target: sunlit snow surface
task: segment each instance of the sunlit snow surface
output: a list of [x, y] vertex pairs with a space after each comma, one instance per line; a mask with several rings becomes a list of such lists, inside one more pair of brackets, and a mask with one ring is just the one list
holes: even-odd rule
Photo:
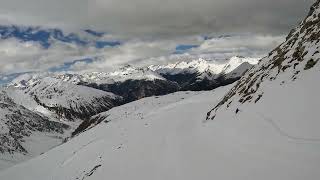
[[[159, 97], [150, 97], [115, 108], [99, 115], [106, 117], [104, 122], [93, 128], [83, 133], [66, 143], [36, 158], [4, 171], [0, 173], [0, 179], [21, 180], [45, 180], [88, 179], [92, 180], [109, 179], [212, 179], [226, 180], [233, 179], [241, 179], [245, 180], [252, 179], [291, 179], [317, 179], [320, 175], [318, 168], [320, 164], [320, 139], [319, 124], [303, 118], [297, 126], [302, 127], [298, 132], [293, 128], [298, 121], [298, 118], [293, 119], [288, 116], [280, 116], [276, 109], [281, 109], [283, 104], [273, 103], [273, 109], [264, 109], [263, 115], [261, 110], [272, 105], [260, 106], [251, 111], [233, 112], [228, 112], [213, 121], [205, 121], [206, 112], [211, 108], [212, 104], [217, 103], [233, 85], [206, 92], [181, 92]], [[302, 98], [290, 100], [290, 104], [297, 104]], [[299, 108], [290, 110], [297, 113]], [[319, 91], [320, 87], [315, 87], [314, 91]], [[309, 99], [317, 105], [318, 101]], [[270, 98], [270, 102], [279, 96]], [[310, 109], [312, 104], [305, 104]], [[280, 117], [276, 119], [269, 120], [269, 118]], [[280, 91], [283, 95], [286, 91]]]

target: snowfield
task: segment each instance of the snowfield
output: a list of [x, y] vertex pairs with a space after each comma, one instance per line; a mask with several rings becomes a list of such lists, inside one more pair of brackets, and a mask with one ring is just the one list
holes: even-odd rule
[[[151, 97], [114, 108], [99, 115], [106, 118], [99, 125], [79, 135], [63, 145], [59, 146], [44, 154], [0, 173], [0, 179], [21, 180], [56, 180], [79, 179], [91, 180], [110, 179], [118, 180], [123, 179], [211, 179], [228, 180], [232, 179], [255, 180], [262, 180], [279, 179], [286, 180], [317, 179], [320, 175], [318, 168], [320, 164], [320, 139], [319, 124], [315, 120], [304, 118], [296, 127], [297, 118], [293, 120], [284, 116], [277, 116], [277, 110], [281, 108], [273, 103], [274, 109], [265, 110], [263, 115], [259, 114], [258, 108], [252, 111], [228, 112], [212, 121], [206, 121], [206, 113], [214, 103], [218, 103], [224, 95], [233, 85], [206, 92], [181, 92], [159, 97]], [[301, 98], [291, 99], [290, 104], [293, 108], [301, 99]], [[311, 104], [307, 103], [304, 108], [310, 108]], [[313, 90], [319, 92], [319, 86]], [[288, 91], [281, 91], [282, 95]], [[265, 106], [262, 108], [269, 108], [272, 106]], [[290, 110], [299, 113], [296, 109]], [[300, 92], [298, 89], [292, 93]], [[276, 113], [271, 117], [270, 113]], [[275, 119], [267, 118], [280, 117]]]

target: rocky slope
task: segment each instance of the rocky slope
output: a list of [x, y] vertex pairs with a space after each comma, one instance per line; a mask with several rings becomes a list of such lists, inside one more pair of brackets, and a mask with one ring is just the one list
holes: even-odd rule
[[[269, 87], [286, 89], [288, 93], [295, 92], [298, 94], [289, 94], [296, 99], [301, 96], [306, 97], [313, 95], [316, 101], [318, 96], [316, 94], [307, 94], [309, 90], [314, 89], [318, 87], [316, 81], [309, 79], [311, 75], [313, 79], [319, 76], [319, 66], [318, 62], [320, 57], [320, 10], [319, 6], [320, 2], [318, 0], [310, 9], [308, 16], [296, 28], [292, 29], [288, 36], [286, 37], [286, 41], [276, 48], [265, 58], [260, 61], [260, 63], [250, 70], [239, 80], [237, 84], [209, 114], [207, 119], [214, 119], [220, 109], [231, 106], [241, 108], [241, 105], [249, 105], [261, 103], [269, 96], [273, 94], [275, 98], [280, 92], [274, 92]], [[288, 97], [284, 95], [279, 99], [271, 98], [276, 102], [281, 101], [279, 100], [288, 101], [283, 97]], [[297, 92], [293, 90], [298, 88], [302, 88], [306, 91]], [[304, 87], [300, 86], [304, 83]], [[307, 103], [307, 105], [311, 105], [311, 103]], [[306, 106], [305, 108], [310, 108]]]
[[0, 169], [4, 168], [2, 162], [6, 160], [10, 162], [15, 160], [16, 156], [26, 156], [21, 158], [24, 159], [28, 158], [27, 156], [39, 155], [40, 153], [36, 154], [32, 153], [35, 151], [48, 150], [45, 148], [41, 148], [41, 144], [37, 144], [31, 145], [29, 141], [36, 141], [36, 137], [39, 133], [43, 133], [47, 140], [53, 143], [48, 145], [47, 144], [48, 148], [55, 146], [63, 142], [64, 134], [65, 130], [69, 129], [70, 127], [64, 123], [53, 121], [42, 115], [31, 111], [27, 109], [22, 106], [15, 103], [4, 91], [0, 91], [0, 151], [1, 155], [0, 164]]

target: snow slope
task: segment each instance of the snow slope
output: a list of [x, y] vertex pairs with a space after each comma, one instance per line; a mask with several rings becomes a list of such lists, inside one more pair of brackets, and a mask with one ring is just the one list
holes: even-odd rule
[[0, 169], [3, 169], [40, 154], [62, 143], [63, 139], [67, 137], [66, 135], [69, 130], [69, 126], [64, 124], [60, 122], [56, 122], [52, 121], [48, 118], [36, 113], [29, 110], [15, 103], [4, 91], [0, 91], [0, 163]]
[[70, 137], [72, 133], [84, 120], [88, 119], [92, 116], [118, 105], [123, 99], [113, 94], [92, 88], [76, 85], [59, 80], [59, 79], [26, 74], [14, 80], [12, 86], [5, 87], [0, 90], [0, 169], [6, 168], [41, 154], [56, 146], [61, 144], [65, 139]]
[[320, 127], [320, 123], [317, 119], [318, 115], [315, 113], [320, 104], [320, 100], [318, 94], [320, 88], [316, 78], [319, 77], [319, 71], [320, 67], [318, 62], [320, 58], [319, 48], [320, 48], [319, 38], [320, 30], [319, 26], [320, 18], [320, 1], [318, 0], [311, 8], [307, 18], [299, 24], [297, 28], [293, 29], [287, 37], [285, 42], [273, 50], [266, 58], [262, 59], [260, 63], [248, 71], [228, 93], [222, 100], [208, 115], [208, 120], [213, 119], [217, 117], [222, 116], [230, 111], [236, 111], [237, 108], [243, 111], [253, 112], [261, 114], [268, 119], [275, 119], [279, 121], [290, 119], [293, 123], [291, 128], [294, 134], [298, 136], [307, 136], [312, 135], [311, 139], [318, 135], [316, 129]]
[[[0, 179], [11, 179], [38, 180], [53, 179], [57, 180], [76, 179], [145, 179], [218, 179], [222, 180], [237, 179], [249, 180], [289, 179], [314, 179], [320, 176], [318, 169], [320, 162], [320, 142], [316, 140], [310, 141], [291, 138], [283, 135], [269, 122], [249, 114], [242, 114], [237, 117], [235, 113], [231, 113], [224, 119], [220, 119], [205, 122], [205, 113], [212, 103], [217, 102], [231, 86], [229, 86], [206, 92], [181, 92], [159, 97], [150, 97], [115, 108], [102, 114], [106, 119], [95, 127], [83, 133], [64, 144], [36, 158], [4, 171], [0, 173]], [[292, 123], [290, 119], [282, 122], [283, 127], [291, 127]]]

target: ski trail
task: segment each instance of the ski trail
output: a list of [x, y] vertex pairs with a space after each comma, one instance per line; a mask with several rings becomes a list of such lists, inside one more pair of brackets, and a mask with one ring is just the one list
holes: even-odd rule
[[97, 139], [91, 141], [84, 145], [79, 149], [73, 152], [72, 156], [66, 159], [61, 163], [60, 167], [63, 167], [74, 159], [82, 150], [83, 149], [92, 144], [95, 143], [102, 141], [102, 140], [101, 138], [97, 138]]
[[97, 138], [93, 140], [92, 140], [85, 144], [80, 147], [79, 149], [72, 152], [71, 156], [66, 156], [68, 157], [64, 159], [52, 172], [51, 180], [55, 180], [55, 172], [56, 172], [60, 169], [62, 168], [74, 159], [78, 154], [82, 150], [88, 146], [94, 143], [95, 143], [99, 142], [103, 140], [102, 138]]
[[[265, 116], [265, 115], [261, 113], [255, 112], [256, 116], [258, 116], [257, 118], [266, 122], [271, 125], [272, 128], [281, 136], [289, 139], [295, 141], [305, 142], [309, 143], [314, 142], [320, 142], [320, 138], [312, 138], [296, 136], [290, 134], [281, 128], [274, 120], [270, 118]], [[234, 116], [237, 121], [240, 121], [236, 114], [235, 116]], [[253, 113], [249, 113], [252, 114], [254, 117], [254, 114]], [[243, 112], [242, 110], [241, 112]], [[246, 113], [248, 113], [247, 111]]]
[[270, 124], [280, 135], [288, 138], [292, 140], [298, 141], [313, 142], [320, 142], [320, 138], [314, 138], [302, 137], [291, 135], [285, 131], [272, 119], [268, 117], [267, 117], [261, 113], [257, 113], [257, 115], [259, 115], [262, 119]]

